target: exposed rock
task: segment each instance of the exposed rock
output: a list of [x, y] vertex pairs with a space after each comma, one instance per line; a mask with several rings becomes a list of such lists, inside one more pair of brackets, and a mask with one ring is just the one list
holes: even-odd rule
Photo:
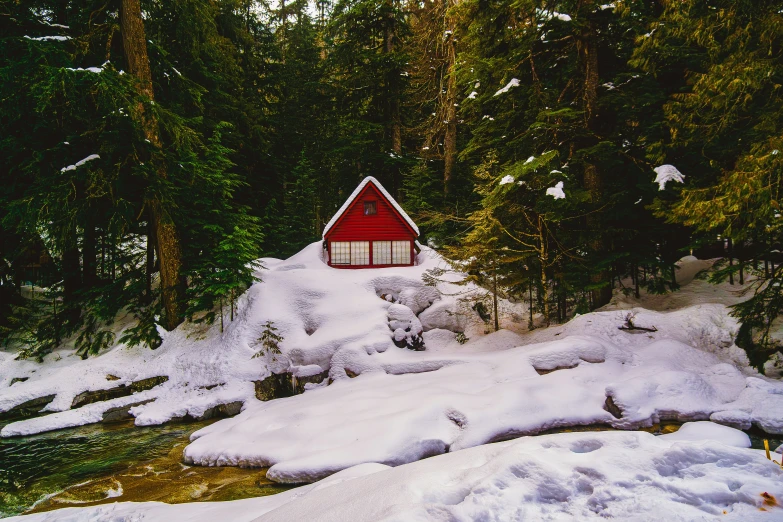
[[106, 423], [122, 421], [133, 418], [129, 411], [131, 408], [149, 403], [156, 399], [149, 399], [118, 407], [110, 408], [103, 413], [101, 422]]
[[292, 396], [294, 393], [291, 374], [287, 373], [280, 373], [278, 374], [273, 374], [262, 380], [258, 381], [254, 381], [256, 399], [263, 401], [267, 401], [278, 398]]
[[622, 418], [623, 414], [622, 410], [615, 404], [611, 396], [607, 396], [605, 402], [604, 409], [608, 412], [613, 416], [618, 419]]
[[28, 377], [16, 377], [11, 379], [9, 386], [13, 386], [15, 383], [20, 382], [24, 382], [28, 380], [30, 378]]
[[578, 362], [577, 364], [561, 366], [549, 369], [540, 369], [536, 367], [534, 367], [534, 368], [539, 375], [545, 375], [559, 370], [570, 369], [576, 368], [578, 366]]
[[52, 394], [26, 401], [4, 412], [0, 412], [0, 420], [4, 421], [9, 420], [13, 420], [21, 418], [38, 416], [40, 414], [40, 410], [54, 400], [56, 394]]
[[213, 418], [230, 417], [237, 415], [240, 411], [243, 405], [243, 401], [235, 401], [230, 403], [222, 404], [209, 408], [200, 416], [196, 417], [195, 420], [199, 421]]
[[120, 377], [118, 377], [112, 374], [107, 374], [106, 376], [106, 380], [111, 381], [121, 380], [120, 379]]
[[172, 417], [169, 422], [193, 422], [206, 420], [216, 418], [222, 418], [235, 416], [239, 413], [243, 405], [243, 401], [236, 401], [228, 403], [220, 404], [206, 409], [202, 415], [194, 416], [189, 413], [184, 415], [184, 416]]
[[319, 384], [328, 378], [329, 374], [328, 370], [316, 374], [304, 376], [300, 376], [296, 377], [295, 384], [295, 393], [298, 394], [304, 393], [306, 384], [312, 383], [313, 384]]
[[273, 374], [263, 380], [257, 381], [253, 381], [255, 386], [255, 395], [258, 400], [266, 401], [283, 397], [289, 397], [295, 394], [302, 394], [305, 390], [305, 385], [309, 383], [319, 384], [328, 378], [329, 373], [328, 370], [316, 374], [298, 377], [289, 372]]
[[103, 390], [87, 391], [81, 393], [75, 396], [70, 407], [73, 409], [89, 404], [127, 396], [133, 394], [130, 388], [124, 385], [120, 385], [119, 387], [111, 388]]
[[168, 381], [170, 377], [166, 376], [155, 376], [157, 377], [152, 377], [133, 382], [129, 386], [134, 394], [135, 393], [148, 390]]
[[117, 387], [102, 390], [86, 391], [79, 394], [72, 401], [71, 408], [74, 409], [88, 404], [129, 396], [135, 393], [151, 389], [167, 381], [168, 376], [157, 376], [133, 382], [127, 386], [122, 384]]

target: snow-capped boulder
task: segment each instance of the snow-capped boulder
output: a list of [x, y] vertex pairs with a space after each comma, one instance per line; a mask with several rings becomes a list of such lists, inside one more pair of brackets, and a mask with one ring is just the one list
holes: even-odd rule
[[424, 331], [428, 331], [436, 328], [448, 330], [455, 332], [463, 332], [465, 328], [465, 319], [458, 311], [459, 303], [454, 299], [450, 299], [442, 298], [434, 303], [428, 308], [422, 312], [419, 316]]
[[411, 349], [420, 350], [424, 349], [424, 343], [421, 335], [423, 330], [421, 323], [412, 310], [408, 307], [402, 304], [391, 304], [387, 310], [389, 326], [393, 333], [393, 340], [398, 347], [406, 347]]
[[402, 290], [399, 294], [398, 301], [412, 310], [414, 314], [419, 314], [430, 306], [441, 297], [436, 288], [429, 286], [423, 286], [421, 287], [409, 287]]

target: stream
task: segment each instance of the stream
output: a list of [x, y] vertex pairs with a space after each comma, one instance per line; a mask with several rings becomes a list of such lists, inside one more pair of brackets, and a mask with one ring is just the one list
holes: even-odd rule
[[98, 424], [18, 438], [0, 439], [0, 518], [31, 512], [43, 511], [65, 507], [86, 506], [118, 501], [161, 501], [171, 503], [201, 501], [223, 501], [274, 494], [290, 488], [267, 480], [263, 469], [191, 467], [181, 463], [181, 455], [191, 433], [213, 422], [177, 423], [151, 427], [136, 427], [130, 421], [116, 424]]

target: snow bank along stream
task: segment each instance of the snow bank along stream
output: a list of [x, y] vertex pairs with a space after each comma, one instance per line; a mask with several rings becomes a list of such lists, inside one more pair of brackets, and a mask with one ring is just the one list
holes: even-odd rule
[[234, 501], [172, 505], [156, 502], [115, 504], [86, 508], [71, 508], [19, 518], [20, 522], [71, 522], [89, 520], [165, 520], [259, 522], [314, 520], [321, 522], [407, 521], [530, 520], [655, 520], [678, 521], [709, 520], [781, 520], [783, 512], [778, 503], [783, 493], [783, 471], [760, 451], [747, 449], [747, 436], [736, 430], [706, 422], [685, 425], [679, 433], [657, 437], [643, 432], [605, 432], [544, 435], [475, 447], [392, 468], [376, 463], [354, 466], [320, 481], [272, 496]]

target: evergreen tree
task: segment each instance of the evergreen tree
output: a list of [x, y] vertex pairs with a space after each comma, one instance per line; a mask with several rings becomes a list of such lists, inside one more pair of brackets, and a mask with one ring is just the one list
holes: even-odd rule
[[[716, 274], [717, 281], [731, 278], [754, 265], [760, 267], [752, 284], [753, 293], [750, 299], [736, 306], [733, 313], [743, 322], [738, 342], [748, 350], [752, 363], [761, 369], [769, 354], [777, 349], [770, 336], [771, 326], [783, 310], [780, 294], [780, 272], [775, 265], [780, 242], [779, 201], [783, 169], [781, 131], [783, 108], [782, 16], [779, 2], [738, 2], [711, 1], [667, 4], [657, 31], [642, 43], [637, 51], [638, 62], [653, 74], [666, 74], [673, 64], [690, 64], [687, 69], [680, 65], [680, 73], [686, 81], [681, 92], [673, 93], [666, 107], [667, 122], [671, 130], [671, 140], [661, 142], [658, 159], [676, 161], [689, 178], [677, 201], [658, 200], [658, 213], [670, 221], [691, 226], [705, 236], [726, 238], [730, 247], [728, 267]], [[733, 259], [738, 253], [741, 261], [735, 266]], [[762, 261], [767, 269], [761, 270]]]

